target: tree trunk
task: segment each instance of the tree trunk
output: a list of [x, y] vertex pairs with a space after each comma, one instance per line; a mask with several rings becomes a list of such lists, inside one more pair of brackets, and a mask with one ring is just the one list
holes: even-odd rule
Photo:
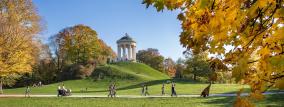
[[56, 49], [56, 52], [55, 52], [57, 56], [57, 69], [59, 73], [60, 71], [60, 57], [58, 51], [57, 50], [59, 49]]
[[2, 86], [3, 88], [3, 83], [1, 79], [0, 81], [0, 94], [3, 94], [3, 89]]
[[193, 77], [194, 80], [196, 80], [196, 74], [194, 74]]

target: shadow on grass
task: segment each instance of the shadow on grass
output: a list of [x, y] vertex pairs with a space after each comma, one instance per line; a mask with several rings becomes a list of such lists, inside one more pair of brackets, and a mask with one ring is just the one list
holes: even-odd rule
[[[171, 81], [174, 81], [175, 83], [182, 84], [205, 84], [204, 88], [206, 88], [208, 83], [206, 83], [198, 81], [191, 80], [185, 79], [164, 79], [162, 80], [155, 80], [151, 81], [141, 82], [135, 84], [122, 87], [120, 87], [118, 86], [117, 90], [126, 90], [140, 88], [142, 87], [142, 84], [145, 84], [149, 86], [157, 85], [161, 85], [161, 87], [163, 83], [167, 84], [171, 84]], [[87, 91], [72, 91], [75, 93], [86, 93], [103, 92], [108, 92], [108, 87], [104, 87], [106, 88], [103, 90]], [[238, 91], [233, 91], [231, 92], [225, 92], [221, 94], [233, 94], [237, 92]], [[250, 90], [250, 88], [244, 88], [244, 92], [249, 92]]]
[[[203, 103], [205, 104], [214, 105], [219, 105], [223, 107], [232, 107], [235, 100], [236, 96], [225, 96], [227, 97], [221, 96], [210, 96], [210, 95], [209, 93], [209, 97], [203, 98], [205, 97], [200, 97], [200, 99], [203, 99]], [[223, 94], [236, 94], [236, 92], [234, 91], [230, 91], [232, 92], [222, 93]]]
[[161, 85], [161, 87], [163, 83], [167, 84], [171, 84], [171, 81], [174, 81], [175, 83], [184, 84], [196, 84], [198, 83], [190, 80], [177, 80], [169, 79], [165, 79], [163, 80], [158, 80], [143, 82], [136, 84], [124, 87], [119, 88], [116, 90], [126, 90], [131, 89], [140, 88], [142, 87], [142, 83], [143, 84], [150, 86], [157, 85]]
[[[162, 84], [162, 83], [167, 81], [171, 81], [171, 79], [165, 79], [163, 80], [157, 80], [145, 82], [141, 82], [137, 84], [127, 86], [123, 87], [117, 88], [117, 90], [126, 90], [131, 89], [140, 88], [142, 84], [147, 84], [149, 86], [158, 84]], [[91, 91], [87, 91], [83, 93], [101, 92], [108, 92], [107, 88], [106, 86], [106, 90]], [[74, 93], [78, 93], [81, 91], [74, 91]]]
[[[265, 95], [265, 98], [261, 100], [251, 102], [254, 104], [258, 107], [258, 106], [273, 107], [283, 107], [284, 105], [284, 95], [282, 94], [274, 94], [270, 95]], [[218, 105], [226, 107], [232, 107], [236, 99], [236, 96], [224, 97], [211, 97], [213, 96], [205, 98], [201, 98], [199, 99], [203, 99], [202, 103], [207, 104]]]
[[210, 96], [212, 97], [202, 98], [199, 99], [205, 99], [204, 103], [203, 101], [204, 104], [215, 105], [219, 105], [225, 107], [232, 107], [236, 97], [235, 96], [225, 97], [219, 97], [213, 96], [215, 97]]
[[284, 95], [282, 94], [273, 94], [271, 95], [266, 95], [264, 99], [259, 101], [255, 101], [256, 104], [259, 105], [265, 105], [267, 107], [283, 107], [284, 105]]

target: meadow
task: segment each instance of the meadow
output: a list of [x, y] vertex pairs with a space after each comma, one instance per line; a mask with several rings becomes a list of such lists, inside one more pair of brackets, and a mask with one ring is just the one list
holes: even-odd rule
[[[88, 79], [84, 79], [82, 80], [74, 80], [64, 81], [63, 83], [65, 84], [66, 88], [68, 88], [72, 89], [72, 93], [75, 94], [85, 95], [83, 94], [91, 95], [107, 95], [108, 91], [107, 92], [108, 86], [111, 82], [111, 80], [107, 80], [95, 81]], [[186, 95], [191, 94], [200, 94], [200, 93], [204, 88], [208, 86], [208, 84], [200, 82], [196, 82], [191, 80], [175, 80], [176, 84], [176, 90], [178, 94]], [[117, 86], [117, 94], [120, 95], [140, 95], [141, 89], [141, 82], [134, 81], [128, 80], [121, 80], [116, 82]], [[234, 93], [240, 89], [240, 88], [244, 88], [248, 91], [249, 91], [249, 87], [245, 85], [235, 84], [212, 84], [210, 92], [211, 94], [230, 93]], [[57, 88], [60, 83], [55, 83], [53, 84], [45, 85], [41, 87], [31, 87], [31, 94], [56, 94], [57, 92]], [[160, 95], [161, 91], [161, 87], [163, 83], [167, 83], [165, 82], [171, 80], [154, 80], [156, 81], [150, 81], [145, 84], [149, 84], [148, 88], [150, 95]], [[6, 94], [23, 94], [25, 90], [24, 86], [21, 88], [5, 89], [4, 92]], [[171, 83], [168, 84], [165, 84], [165, 88], [166, 94], [170, 94]]]
[[[117, 93], [120, 95], [140, 95], [141, 89], [142, 84], [148, 84], [149, 93], [152, 95], [160, 95], [161, 91], [162, 84], [165, 83], [165, 88], [166, 94], [169, 94], [171, 85], [170, 82], [173, 81], [176, 83], [176, 90], [178, 94], [200, 94], [203, 89], [208, 86], [208, 83], [201, 82], [192, 80], [178, 79], [172, 80], [166, 75], [144, 64], [140, 63], [134, 63], [120, 62], [99, 67], [93, 72], [95, 72], [92, 77], [84, 79], [73, 80], [69, 80], [51, 84], [45, 85], [41, 87], [31, 87], [31, 94], [56, 94], [58, 85], [61, 85], [61, 83], [64, 83], [65, 87], [72, 89], [72, 93], [75, 94], [101, 95], [106, 95], [107, 93], [108, 87], [110, 83], [115, 82], [117, 86]], [[248, 86], [239, 84], [212, 84], [210, 93], [215, 93], [213, 94], [222, 93], [234, 93], [243, 87], [246, 91], [250, 90]], [[23, 94], [25, 90], [25, 86], [20, 88], [5, 89], [4, 92], [6, 94]], [[98, 80], [97, 77], [101, 77]]]
[[[166, 96], [170, 96], [171, 86], [171, 81], [176, 82], [176, 90], [178, 95], [199, 95], [204, 88], [208, 86], [208, 83], [190, 80], [180, 79], [171, 80], [168, 76], [145, 65], [140, 63], [118, 63], [104, 66], [102, 66], [96, 69], [98, 74], [94, 75], [94, 78], [90, 78], [74, 80], [69, 80], [51, 84], [44, 85], [41, 87], [31, 87], [31, 94], [36, 95], [57, 95], [57, 87], [63, 83], [64, 83], [65, 87], [72, 89], [72, 95], [94, 95], [107, 96], [108, 92], [108, 87], [110, 83], [115, 82], [117, 86], [117, 95], [129, 95], [140, 96], [141, 92], [141, 84], [147, 84], [150, 96], [157, 96], [161, 95], [161, 87], [164, 82], [165, 86]], [[63, 97], [33, 98], [0, 98], [0, 107], [42, 107], [40, 106], [49, 107], [113, 107], [111, 106], [120, 107], [172, 107], [176, 106], [185, 107], [210, 107], [231, 106], [235, 100], [236, 97], [214, 97], [212, 96], [207, 98], [197, 97], [192, 97], [184, 98], [186, 97], [168, 98], [105, 98], [77, 98]], [[210, 94], [217, 94], [236, 93], [239, 89], [244, 88], [245, 93], [251, 91], [247, 85], [235, 84], [212, 84], [210, 91]], [[278, 95], [267, 95], [265, 99], [261, 101], [256, 101], [257, 106], [283, 106], [284, 97], [282, 93]], [[19, 88], [4, 89], [4, 93], [14, 95], [23, 95], [25, 90], [24, 86]], [[99, 79], [95, 79], [96, 75], [98, 78], [100, 74], [103, 78]], [[271, 91], [276, 91], [272, 89]]]

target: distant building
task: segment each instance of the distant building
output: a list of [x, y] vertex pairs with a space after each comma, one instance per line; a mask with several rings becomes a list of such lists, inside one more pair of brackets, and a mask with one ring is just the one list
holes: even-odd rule
[[134, 61], [135, 63], [136, 59], [136, 43], [126, 32], [125, 36], [124, 36], [117, 41], [117, 47], [118, 45], [117, 49], [118, 47], [117, 52], [117, 61]]

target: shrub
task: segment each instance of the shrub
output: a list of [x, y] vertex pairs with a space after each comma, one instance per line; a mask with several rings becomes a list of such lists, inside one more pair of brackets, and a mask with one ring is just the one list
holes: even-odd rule
[[64, 68], [62, 72], [60, 74], [60, 80], [76, 79], [80, 79], [88, 77], [91, 75], [95, 68], [95, 66], [91, 64], [84, 65], [82, 64], [73, 64], [71, 65], [70, 65]]

